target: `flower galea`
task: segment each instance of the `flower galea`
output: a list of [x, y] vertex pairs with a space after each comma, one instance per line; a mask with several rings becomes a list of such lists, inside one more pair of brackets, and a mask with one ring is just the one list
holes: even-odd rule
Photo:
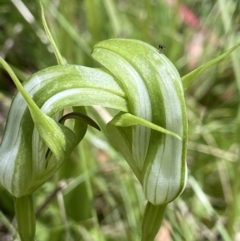
[[183, 90], [181, 79], [176, 69], [170, 61], [161, 53], [153, 47], [140, 41], [132, 40], [123, 40], [110, 40], [98, 43], [94, 48], [93, 57], [98, 61], [114, 75], [126, 94], [128, 105], [128, 113], [120, 113], [107, 125], [108, 133], [112, 141], [128, 162], [137, 177], [141, 183], [145, 194], [149, 202], [155, 205], [165, 204], [173, 200], [183, 191], [185, 184], [187, 175], [186, 156], [187, 130], [187, 120], [186, 109]]

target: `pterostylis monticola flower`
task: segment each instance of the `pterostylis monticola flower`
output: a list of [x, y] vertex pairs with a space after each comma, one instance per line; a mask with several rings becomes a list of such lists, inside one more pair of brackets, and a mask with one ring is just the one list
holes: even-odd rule
[[[93, 57], [97, 60], [114, 75], [126, 94], [129, 108], [128, 113], [121, 113], [114, 118], [108, 125], [108, 132], [110, 137], [129, 163], [143, 187], [146, 197], [152, 204], [156, 205], [168, 203], [177, 197], [182, 191], [185, 185], [187, 172], [186, 163], [187, 121], [186, 110], [183, 89], [181, 79], [176, 69], [170, 61], [154, 47], [140, 41], [132, 40], [123, 40], [110, 40], [98, 43], [94, 48]], [[164, 132], [158, 129], [160, 127], [165, 128]], [[146, 119], [151, 125], [144, 123]]]
[[88, 124], [95, 125], [84, 114], [84, 107], [78, 107], [84, 117], [81, 122], [75, 120], [75, 128], [71, 130], [55, 120], [56, 115], [65, 107], [99, 105], [116, 109], [120, 111], [107, 126], [107, 132], [113, 143], [126, 159], [142, 186], [150, 207], [155, 209], [175, 199], [183, 190], [186, 179], [186, 156], [187, 124], [186, 111], [181, 80], [175, 68], [167, 58], [156, 49], [149, 45], [140, 41], [132, 40], [115, 39], [102, 42], [96, 45], [93, 52], [93, 57], [103, 65], [108, 71], [68, 65], [52, 67], [35, 74], [22, 86], [3, 60], [2, 63], [11, 75], [19, 91], [12, 103], [4, 136], [0, 149], [0, 180], [2, 184], [17, 200], [22, 197], [20, 204], [26, 199], [26, 205], [31, 206], [31, 202], [25, 197], [30, 195], [52, 175], [83, 137]]
[[[34, 212], [31, 194], [55, 173], [59, 167], [85, 135], [88, 124], [98, 129], [98, 125], [85, 114], [84, 106], [94, 105], [98, 104], [102, 106], [127, 111], [125, 98], [122, 90], [115, 81], [112, 76], [101, 70], [77, 66], [64, 65], [55, 66], [39, 72], [32, 76], [27, 82], [22, 85], [4, 60], [0, 59], [1, 63], [11, 76], [19, 91], [14, 98], [10, 109], [2, 142], [0, 148], [0, 182], [15, 198], [15, 209], [18, 222], [19, 233], [22, 240], [33, 240], [35, 231]], [[61, 118], [57, 115], [66, 107], [72, 107], [75, 111]], [[72, 130], [62, 124], [67, 118], [75, 118], [75, 123]], [[54, 119], [60, 119], [60, 123]]]
[[[143, 237], [149, 232], [154, 233], [153, 227], [159, 227], [159, 222], [151, 226], [151, 231], [144, 225], [151, 212], [159, 213], [159, 208], [164, 211], [166, 204], [175, 199], [183, 190], [186, 179], [186, 159], [187, 121], [185, 104], [181, 79], [175, 68], [165, 56], [152, 46], [137, 40], [116, 39], [101, 42], [94, 47], [93, 58], [102, 64], [107, 70], [68, 65], [55, 66], [41, 71], [34, 75], [22, 86], [4, 60], [0, 60], [13, 79], [19, 91], [13, 101], [9, 114], [6, 129], [0, 149], [0, 180], [2, 184], [11, 194], [17, 198], [16, 211], [18, 206], [33, 206], [27, 197], [48, 179], [52, 175], [81, 140], [86, 132], [87, 124], [98, 127], [85, 113], [84, 106], [99, 105], [116, 109], [120, 111], [107, 125], [107, 132], [112, 142], [127, 160], [134, 173], [142, 185], [146, 197], [149, 202], [143, 224]], [[83, 113], [79, 116], [80, 121], [75, 121], [75, 127], [71, 129], [56, 121], [57, 114], [67, 107], [73, 107]], [[159, 219], [164, 215], [162, 211]]]
[[143, 190], [148, 201], [142, 225], [142, 240], [152, 240], [156, 234], [160, 225], [167, 204], [175, 199], [183, 190], [185, 186], [187, 174], [186, 156], [187, 132], [187, 117], [182, 82], [177, 70], [169, 60], [155, 48], [143, 42], [134, 40], [120, 40], [110, 40], [98, 43], [94, 48], [93, 57], [112, 73], [126, 94], [128, 106], [128, 113], [120, 112], [107, 126], [108, 134], [112, 142], [125, 158], [143, 187]]
[[146, 241], [153, 240], [160, 226], [167, 204], [179, 196], [184, 189], [187, 178], [187, 169], [186, 158], [188, 125], [187, 120], [186, 108], [183, 90], [187, 88], [201, 72], [224, 58], [240, 45], [238, 44], [225, 53], [201, 66], [181, 79], [178, 72], [172, 63], [162, 52], [151, 46], [143, 42], [135, 40], [112, 39], [98, 43], [94, 48], [93, 57], [112, 73], [116, 80], [122, 88], [126, 96], [128, 112], [121, 112], [110, 121], [107, 125], [107, 131], [112, 144], [120, 151], [127, 161], [141, 184], [146, 197], [148, 201], [145, 211], [142, 224], [142, 241]]

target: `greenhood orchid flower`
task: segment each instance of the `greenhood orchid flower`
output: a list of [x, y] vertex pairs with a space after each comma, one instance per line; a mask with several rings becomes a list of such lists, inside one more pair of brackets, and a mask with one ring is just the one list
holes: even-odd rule
[[[128, 105], [128, 111], [133, 117], [125, 113], [121, 113], [112, 120], [108, 125], [108, 133], [113, 142], [123, 155], [129, 164], [142, 185], [146, 197], [152, 204], [157, 205], [168, 203], [177, 197], [183, 190], [185, 185], [187, 173], [186, 160], [187, 126], [187, 120], [184, 96], [181, 79], [176, 69], [170, 61], [154, 47], [140, 41], [132, 40], [122, 40], [120, 39], [101, 42], [94, 47], [93, 57], [97, 60], [114, 75], [126, 94]], [[146, 120], [152, 123], [151, 125], [144, 124], [142, 119]], [[156, 126], [162, 127], [169, 132], [158, 130]]]
[[[12, 102], [4, 135], [0, 148], [0, 182], [13, 196], [19, 197], [31, 194], [54, 173], [83, 137], [86, 131], [86, 123], [75, 121], [74, 131], [55, 121], [52, 117], [66, 107], [85, 105], [101, 104], [106, 107], [115, 107], [119, 104], [119, 108], [126, 111], [126, 104], [123, 98], [124, 94], [111, 76], [103, 71], [83, 67], [73, 66], [56, 66], [42, 71], [32, 76], [28, 82], [24, 84], [24, 89], [18, 83], [19, 91]], [[47, 165], [46, 153], [49, 148], [53, 154]], [[83, 113], [85, 109], [78, 107]], [[107, 101], [103, 100], [102, 96], [106, 97]], [[89, 95], [93, 96], [90, 100]]]
[[[87, 124], [98, 127], [86, 114], [84, 106], [98, 105], [120, 111], [107, 125], [107, 133], [114, 146], [121, 152], [128, 162], [134, 173], [142, 185], [148, 202], [147, 214], [160, 212], [162, 217], [167, 203], [173, 200], [183, 191], [187, 174], [186, 159], [187, 121], [185, 104], [182, 83], [177, 71], [170, 61], [156, 49], [149, 45], [140, 41], [123, 39], [114, 39], [101, 42], [94, 47], [93, 56], [104, 68], [96, 69], [71, 65], [60, 65], [48, 68], [33, 75], [27, 82], [22, 85], [3, 59], [2, 64], [12, 77], [19, 91], [12, 102], [4, 135], [0, 148], [0, 182], [17, 200], [15, 207], [21, 230], [20, 236], [27, 240], [33, 240], [34, 234], [24, 228], [26, 222], [34, 229], [32, 210], [27, 221], [21, 220], [22, 207], [33, 208], [32, 201], [29, 196], [50, 177], [54, 174], [62, 163], [84, 136], [87, 128]], [[76, 111], [81, 112], [74, 124], [74, 128], [70, 129], [61, 123], [67, 118], [76, 117]], [[67, 107], [72, 107], [74, 112], [59, 122], [61, 111]], [[159, 225], [159, 221], [149, 229], [143, 225], [143, 236], [154, 233]], [[150, 216], [146, 214], [143, 224], [147, 223]]]
[[[13, 101], [10, 111], [4, 137], [0, 149], [0, 181], [14, 196], [19, 197], [27, 195], [31, 193], [52, 175], [83, 137], [86, 130], [86, 125], [75, 121], [75, 131], [68, 128], [58, 123], [52, 118], [64, 108], [70, 106], [80, 106], [99, 105], [117, 109], [121, 111], [107, 126], [109, 136], [129, 163], [142, 185], [147, 198], [152, 204], [163, 204], [171, 201], [183, 191], [186, 178], [186, 160], [187, 123], [185, 105], [181, 81], [177, 71], [168, 59], [156, 49], [142, 42], [134, 40], [110, 40], [99, 43], [94, 48], [93, 57], [110, 71], [112, 75], [103, 70], [69, 65], [51, 67], [32, 76], [28, 82], [24, 84], [24, 88], [16, 82], [19, 91]], [[45, 157], [48, 147], [54, 155], [47, 166]], [[79, 132], [81, 128], [85, 129]]]

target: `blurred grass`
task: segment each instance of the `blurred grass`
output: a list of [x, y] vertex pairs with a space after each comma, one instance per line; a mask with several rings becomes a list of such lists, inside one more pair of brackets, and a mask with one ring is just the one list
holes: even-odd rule
[[[164, 53], [176, 66], [182, 76], [201, 64], [218, 56], [224, 51], [240, 41], [239, 28], [240, 19], [239, 15], [240, 1], [226, 0], [211, 1], [189, 0], [174, 1], [146, 0], [139, 1], [89, 0], [54, 1], [44, 0], [43, 4], [50, 29], [61, 53], [68, 63], [90, 66], [97, 66], [90, 56], [92, 46], [99, 41], [114, 37], [135, 38], [148, 42], [157, 48], [160, 43], [166, 46]], [[232, 56], [202, 74], [186, 94], [189, 120], [189, 148], [188, 152], [189, 180], [185, 191], [177, 200], [170, 204], [166, 214], [166, 219], [156, 240], [172, 241], [185, 240], [189, 241], [202, 240], [239, 240], [240, 231], [239, 144], [239, 94], [240, 88], [239, 49]], [[38, 209], [48, 200], [38, 214], [37, 239], [46, 241], [71, 240], [135, 241], [140, 239], [140, 223], [145, 202], [140, 186], [122, 157], [111, 147], [104, 132], [104, 124], [112, 111], [93, 108], [89, 108], [88, 112], [102, 127], [101, 133], [89, 128], [86, 138], [65, 163], [54, 177], [36, 192], [35, 197]], [[57, 64], [49, 43], [42, 29], [39, 6], [35, 1], [7, 0], [0, 0], [0, 53], [13, 68], [22, 81], [33, 73], [41, 69]], [[11, 225], [6, 225], [6, 216], [11, 221], [14, 215], [10, 196], [1, 188], [0, 209], [5, 216], [0, 215], [0, 240], [10, 240], [9, 234], [16, 235]], [[5, 119], [10, 97], [14, 94], [15, 88], [6, 73], [0, 70], [0, 131]]]

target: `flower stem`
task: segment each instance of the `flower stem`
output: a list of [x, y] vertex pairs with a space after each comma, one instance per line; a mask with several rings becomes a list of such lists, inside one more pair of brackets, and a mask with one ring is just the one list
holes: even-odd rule
[[33, 200], [31, 195], [27, 195], [29, 196], [24, 196], [19, 198], [15, 198], [15, 210], [18, 227], [18, 230], [21, 241], [34, 241], [35, 233], [35, 218]]
[[156, 235], [161, 225], [165, 212], [167, 205], [168, 204], [158, 205], [154, 205], [149, 202], [148, 202], [145, 209], [142, 225], [142, 241], [152, 241]]

